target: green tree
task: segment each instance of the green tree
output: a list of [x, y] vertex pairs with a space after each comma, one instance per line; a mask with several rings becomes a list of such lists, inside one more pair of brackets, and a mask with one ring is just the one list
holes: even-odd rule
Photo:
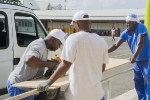
[[1, 3], [8, 3], [16, 5], [22, 5], [21, 1], [19, 0], [0, 0]]

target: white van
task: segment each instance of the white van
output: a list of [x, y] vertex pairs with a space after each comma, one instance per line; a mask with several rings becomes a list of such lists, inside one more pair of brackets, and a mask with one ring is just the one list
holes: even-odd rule
[[[28, 45], [30, 43], [34, 40], [39, 38], [40, 37], [44, 38], [47, 34], [47, 33], [44, 27], [41, 22], [31, 9], [30, 9], [26, 7], [19, 6], [7, 4], [0, 4], [0, 95], [8, 94], [7, 93], [6, 86], [6, 82], [8, 77], [12, 70], [14, 70], [15, 67], [18, 63], [25, 49]], [[49, 91], [45, 93], [43, 91], [42, 96], [47, 97], [46, 100], [54, 100], [58, 97], [60, 89], [52, 91]], [[0, 99], [3, 100], [1, 97]], [[4, 27], [1, 26], [5, 25], [4, 26]], [[55, 53], [52, 54], [55, 55]], [[41, 99], [44, 100], [44, 98]]]

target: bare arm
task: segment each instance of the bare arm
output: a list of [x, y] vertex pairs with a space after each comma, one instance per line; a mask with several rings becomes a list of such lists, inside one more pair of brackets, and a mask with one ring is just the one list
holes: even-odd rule
[[55, 63], [53, 62], [48, 62], [40, 60], [40, 59], [33, 56], [26, 56], [25, 61], [24, 60], [25, 64], [26, 64], [31, 67], [38, 68], [45, 67], [49, 67], [47, 68], [52, 69], [54, 67]]
[[141, 51], [143, 47], [144, 44], [144, 40], [145, 34], [141, 35], [138, 37], [138, 43], [136, 47], [136, 50], [133, 56], [130, 60], [131, 60], [131, 63], [134, 63], [136, 59], [136, 58]]
[[103, 64], [102, 67], [102, 72], [104, 72], [106, 67], [106, 64]]
[[63, 60], [60, 64], [57, 69], [54, 73], [55, 74], [51, 74], [53, 75], [48, 79], [51, 80], [51, 84], [57, 80], [58, 78], [62, 76], [67, 72], [70, 67], [72, 63], [68, 62]]
[[118, 40], [116, 43], [109, 47], [108, 52], [108, 53], [112, 52], [118, 48], [123, 42], [124, 41]]

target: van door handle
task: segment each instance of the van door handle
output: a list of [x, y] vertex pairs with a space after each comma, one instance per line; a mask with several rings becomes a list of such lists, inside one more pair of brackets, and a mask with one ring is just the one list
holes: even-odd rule
[[17, 65], [19, 63], [20, 59], [21, 58], [14, 58], [13, 61], [13, 65]]

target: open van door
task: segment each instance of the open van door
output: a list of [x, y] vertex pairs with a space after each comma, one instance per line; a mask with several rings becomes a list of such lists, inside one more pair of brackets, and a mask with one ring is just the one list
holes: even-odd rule
[[[43, 34], [38, 34], [39, 24], [35, 16], [34, 15], [34, 14], [24, 11], [15, 10], [11, 10], [11, 15], [13, 20], [14, 19], [12, 22], [13, 26], [13, 31], [14, 35], [13, 33], [14, 49], [13, 47], [14, 51], [14, 59], [15, 65], [17, 65], [20, 59], [20, 58], [28, 45], [33, 41], [36, 39], [38, 39], [40, 37], [44, 38], [46, 35], [46, 34], [43, 30]], [[42, 36], [39, 36], [40, 35]]]
[[[47, 37], [46, 36], [47, 34], [45, 29], [44, 28], [42, 24], [36, 16], [31, 12], [15, 10], [11, 10], [11, 15], [13, 20], [14, 18], [14, 21], [12, 21], [13, 27], [13, 31], [14, 35], [13, 33], [14, 49], [13, 47], [14, 53], [14, 65], [17, 65], [19, 63], [20, 59], [20, 58], [24, 52], [26, 48], [30, 43], [36, 39], [41, 38]], [[60, 91], [60, 89], [55, 89], [57, 90], [52, 90], [45, 92], [40, 93], [37, 98], [34, 99], [36, 100], [40, 98], [43, 100], [56, 100], [56, 97], [57, 99]]]
[[10, 9], [5, 9], [1, 8], [2, 6], [0, 8], [0, 74], [1, 78], [0, 83], [0, 95], [6, 94], [7, 92], [6, 88], [6, 84], [8, 77], [10, 73], [13, 69], [13, 48], [12, 33], [12, 29], [11, 25], [12, 26], [10, 13]]

